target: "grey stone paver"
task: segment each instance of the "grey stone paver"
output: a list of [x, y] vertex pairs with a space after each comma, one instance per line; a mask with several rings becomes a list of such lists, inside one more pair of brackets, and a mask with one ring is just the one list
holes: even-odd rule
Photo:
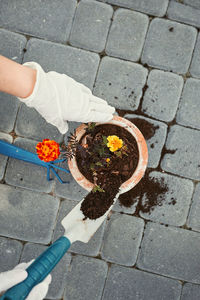
[[134, 214], [136, 210], [137, 205], [140, 198], [139, 196], [138, 196], [134, 198], [134, 202], [130, 207], [126, 207], [123, 205], [121, 205], [119, 200], [117, 200], [112, 209], [113, 211], [126, 213], [127, 214]]
[[54, 140], [59, 143], [61, 143], [63, 139], [62, 135], [56, 127], [46, 122], [46, 120], [33, 108], [28, 107], [24, 104], [22, 104], [19, 110], [16, 122], [15, 131], [17, 135], [41, 141], [46, 138]]
[[49, 71], [54, 71], [66, 74], [79, 82], [84, 84], [91, 89], [94, 83], [95, 78], [99, 62], [99, 56], [98, 54], [75, 48], [33, 38], [28, 41], [27, 46], [27, 51], [24, 57], [24, 62], [31, 61], [35, 61], [39, 63], [47, 73]]
[[[1, 154], [0, 155], [0, 180], [2, 180], [4, 175], [6, 165], [8, 157]], [[4, 133], [0, 132], [0, 140], [6, 141], [7, 142], [12, 143], [12, 136]]]
[[[152, 168], [156, 168], [158, 166], [160, 159], [162, 150], [165, 142], [167, 131], [167, 125], [161, 122], [153, 120], [152, 119], [133, 114], [128, 114], [124, 116], [124, 117], [130, 120], [134, 125], [134, 119], [141, 119], [146, 121], [151, 124], [154, 127], [155, 131], [154, 135], [150, 138], [146, 139], [148, 150], [148, 167]], [[138, 129], [143, 133], [141, 128]]]
[[2, 92], [0, 92], [0, 130], [8, 133], [12, 131], [13, 130], [16, 118], [17, 112], [19, 105], [19, 100], [15, 97], [11, 95], [6, 94]]
[[173, 125], [170, 129], [165, 146], [167, 150], [172, 151], [171, 153], [166, 153], [163, 158], [161, 162], [161, 168], [165, 171], [196, 180], [200, 180], [200, 170], [199, 163], [200, 159], [199, 152], [195, 150], [199, 149], [200, 143], [200, 131], [183, 127], [178, 125]]
[[152, 70], [148, 77], [147, 85], [148, 87], [144, 95], [142, 105], [142, 111], [146, 114], [154, 118], [164, 121], [169, 122], [173, 120], [175, 116], [177, 110], [180, 97], [183, 85], [183, 78], [175, 74], [163, 71], [157, 70]]
[[147, 69], [142, 66], [138, 64], [109, 57], [104, 57], [101, 61], [95, 85], [94, 92], [95, 95], [102, 98], [107, 100], [109, 104], [114, 106], [117, 108], [127, 110], [134, 110], [138, 108], [141, 96], [142, 96], [142, 89], [145, 84], [147, 73]]
[[162, 275], [169, 277], [194, 283], [200, 283], [200, 276], [197, 261], [199, 261], [200, 257], [199, 249], [200, 245], [200, 234], [196, 232], [191, 231], [173, 227], [167, 227], [154, 223], [148, 223], [145, 230], [143, 240], [141, 246], [141, 250], [138, 257], [137, 266], [141, 269]]
[[194, 192], [192, 203], [189, 214], [187, 222], [187, 226], [192, 228], [192, 229], [196, 231], [200, 231], [200, 221], [199, 217], [200, 209], [199, 199], [200, 191], [200, 183], [198, 183], [195, 189], [195, 194]]
[[46, 244], [50, 242], [59, 205], [58, 199], [53, 197], [49, 195], [42, 194], [16, 188], [1, 184], [0, 187], [0, 235], [1, 235], [18, 239], [32, 242], [36, 242]]
[[183, 5], [182, 3], [178, 3], [174, 1], [170, 1], [169, 4], [168, 10], [167, 11], [167, 15], [169, 19], [170, 19], [195, 26], [198, 28], [200, 28], [200, 10], [196, 10], [198, 9], [191, 7], [186, 6], [188, 5]]
[[[93, 256], [97, 256], [99, 253], [100, 247], [102, 242], [105, 225], [105, 221], [100, 228], [97, 231], [88, 243], [84, 243], [79, 241], [73, 243], [69, 250], [71, 252], [72, 252], [84, 255]], [[62, 225], [61, 224], [62, 219], [73, 209], [76, 204], [77, 206], [77, 202], [73, 201], [65, 200], [66, 201], [62, 201], [58, 218], [57, 219], [57, 223], [54, 232], [54, 240], [55, 240], [64, 234], [64, 229]]]
[[196, 300], [200, 299], [200, 286], [198, 285], [193, 284], [189, 283], [185, 283], [183, 287], [182, 293], [181, 296], [181, 300], [188, 300], [188, 299], [192, 300]]
[[[47, 175], [47, 169], [43, 167], [26, 162], [17, 159], [9, 158], [5, 176], [5, 180], [8, 184], [29, 189], [49, 193], [52, 189], [53, 181], [47, 181], [46, 177]], [[22, 138], [17, 138], [14, 143], [16, 146], [34, 153], [36, 153], [36, 149], [35, 149], [37, 142], [35, 141]]]
[[157, 0], [134, 0], [136, 1], [128, 0], [107, 0], [108, 3], [124, 7], [134, 9], [132, 10], [137, 10], [151, 15], [158, 16], [164, 16], [165, 13], [167, 9], [168, 4], [168, 0], [161, 0], [163, 1]]
[[187, 72], [189, 67], [196, 39], [197, 31], [194, 27], [163, 19], [155, 18], [150, 24], [146, 39], [142, 56], [142, 62], [147, 64], [150, 66], [177, 73], [183, 74]]
[[34, 0], [29, 1], [21, 0], [5, 1], [1, 0], [0, 3], [1, 7], [0, 14], [0, 26], [9, 29], [13, 31], [20, 32], [30, 35], [59, 42], [66, 42], [69, 36], [70, 31], [73, 18], [76, 6], [76, 1], [67, 0], [59, 1], [59, 2], [44, 0], [46, 1]]
[[1, 42], [0, 47], [0, 54], [15, 61], [20, 63], [22, 62], [23, 54], [24, 54], [23, 50], [25, 47], [27, 41], [25, 37], [22, 35], [15, 33], [9, 31], [4, 29], [0, 29], [0, 38]]
[[195, 77], [200, 78], [200, 35], [199, 33], [197, 40], [195, 47], [195, 48], [191, 64], [189, 72], [190, 72], [193, 77]]
[[200, 9], [200, 1], [198, 0], [182, 0], [184, 4], [186, 4], [194, 7]]
[[[46, 298], [51, 299], [59, 299], [62, 297], [66, 283], [66, 277], [69, 267], [71, 259], [71, 255], [67, 253], [68, 254], [65, 254], [61, 260], [56, 266], [51, 273], [52, 279]], [[47, 249], [47, 247], [42, 245], [27, 243], [24, 247], [21, 258], [21, 262], [28, 262], [38, 257], [41, 253]]]
[[8, 271], [9, 270], [13, 268], [18, 264], [20, 257], [23, 245], [18, 241], [13, 240], [6, 238], [0, 237], [0, 272]]
[[118, 9], [115, 13], [113, 22], [110, 30], [106, 47], [106, 52], [108, 55], [126, 59], [133, 61], [138, 61], [140, 57], [142, 50], [149, 22], [149, 20], [147, 16], [143, 14], [136, 12], [123, 9]]
[[102, 258], [110, 262], [118, 263], [119, 264], [128, 266], [132, 266], [135, 264], [137, 257], [144, 227], [144, 220], [140, 219], [130, 216], [123, 214], [116, 214], [118, 213], [112, 215], [107, 226], [105, 234], [103, 243], [103, 247], [101, 253]]
[[181, 284], [177, 281], [167, 278], [156, 275], [151, 274], [138, 270], [115, 265], [112, 265], [109, 271], [108, 276], [106, 283], [102, 300], [108, 300], [112, 299], [123, 300], [125, 299], [130, 300], [134, 299], [149, 300], [178, 300], [180, 296], [181, 288]]
[[75, 16], [70, 37], [70, 44], [73, 46], [90, 50], [97, 52], [101, 52], [104, 50], [108, 32], [111, 22], [111, 18], [113, 14], [113, 10], [111, 6], [98, 2], [90, 0], [82, 0], [78, 5]]
[[67, 275], [65, 295], [64, 296], [64, 300], [86, 300], [90, 299], [101, 300], [101, 295], [103, 290], [108, 268], [106, 263], [98, 259], [90, 258], [82, 256], [75, 256], [72, 261], [71, 267]]
[[[158, 196], [158, 203], [161, 203], [161, 207], [160, 205], [155, 206], [153, 210], [149, 213], [144, 213], [140, 211], [140, 216], [146, 219], [151, 220], [155, 222], [159, 222], [175, 226], [181, 226], [185, 224], [189, 209], [191, 201], [193, 190], [193, 185], [192, 181], [163, 173], [154, 171], [149, 174], [149, 178], [154, 178], [163, 184], [167, 186], [168, 190], [163, 196], [163, 194]], [[148, 203], [148, 199], [146, 194], [144, 194], [142, 201]]]
[[185, 83], [179, 107], [176, 118], [177, 123], [198, 129], [200, 129], [200, 124], [199, 120], [200, 114], [200, 101], [199, 97], [200, 89], [200, 80], [189, 78]]

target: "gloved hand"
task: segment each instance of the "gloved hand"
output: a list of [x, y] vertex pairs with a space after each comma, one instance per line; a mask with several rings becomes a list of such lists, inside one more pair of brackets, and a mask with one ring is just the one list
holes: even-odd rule
[[[0, 293], [5, 291], [10, 288], [26, 279], [26, 278], [28, 274], [26, 270], [28, 267], [33, 261], [33, 260], [28, 263], [22, 263], [18, 265], [12, 270], [5, 272], [0, 273]], [[27, 300], [42, 300], [46, 296], [48, 289], [49, 285], [51, 282], [51, 275], [48, 275], [44, 280], [33, 288], [26, 299]]]
[[64, 74], [60, 74], [56, 72], [52, 71], [45, 73], [39, 64], [33, 62], [29, 62], [24, 64], [24, 65], [37, 70], [37, 75], [34, 89], [31, 95], [26, 98], [18, 98], [30, 107], [34, 107], [46, 120], [48, 122], [56, 126], [63, 135], [68, 129], [67, 121], [74, 121], [87, 123], [88, 122], [105, 122], [111, 120], [115, 111], [114, 107], [108, 105], [106, 101], [92, 95], [90, 89]]

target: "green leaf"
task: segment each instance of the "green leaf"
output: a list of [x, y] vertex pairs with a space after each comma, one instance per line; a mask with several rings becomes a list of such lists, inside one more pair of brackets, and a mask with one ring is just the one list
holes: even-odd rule
[[90, 169], [93, 170], [95, 169], [95, 167], [94, 163], [91, 163], [90, 165]]
[[95, 185], [93, 189], [92, 190], [93, 194], [94, 193], [97, 191], [101, 192], [105, 192], [99, 185]]
[[99, 162], [94, 163], [98, 166], [102, 166], [104, 165], [100, 162]]
[[103, 144], [105, 144], [107, 146], [108, 141], [106, 136], [102, 136], [103, 140]]

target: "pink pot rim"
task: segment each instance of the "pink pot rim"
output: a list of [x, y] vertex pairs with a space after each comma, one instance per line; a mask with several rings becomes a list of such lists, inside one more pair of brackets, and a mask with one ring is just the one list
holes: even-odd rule
[[[120, 126], [126, 128], [134, 137], [137, 143], [139, 154], [139, 159], [137, 167], [135, 171], [131, 177], [125, 182], [121, 185], [120, 190], [120, 194], [127, 192], [131, 189], [140, 181], [144, 174], [147, 166], [148, 160], [148, 151], [146, 142], [142, 134], [138, 128], [132, 123], [128, 120], [124, 118], [118, 116], [114, 116], [112, 120], [102, 124], [111, 124]], [[74, 178], [80, 186], [89, 191], [91, 191], [94, 185], [94, 184], [87, 180], [79, 170], [76, 161], [75, 157], [68, 161], [69, 170]], [[81, 124], [76, 130], [75, 133], [79, 141], [85, 132], [84, 128], [88, 127], [85, 124]], [[96, 124], [99, 125], [103, 123]]]

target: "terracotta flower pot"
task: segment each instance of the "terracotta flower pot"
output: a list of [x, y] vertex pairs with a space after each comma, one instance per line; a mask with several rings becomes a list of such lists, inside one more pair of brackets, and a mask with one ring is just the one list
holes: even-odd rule
[[[139, 159], [137, 167], [135, 171], [131, 177], [121, 185], [120, 190], [120, 194], [124, 193], [130, 190], [131, 189], [140, 181], [144, 174], [147, 166], [148, 158], [148, 151], [146, 143], [144, 138], [142, 134], [139, 130], [134, 124], [127, 120], [123, 118], [118, 116], [114, 116], [112, 120], [102, 124], [111, 124], [123, 127], [131, 133], [134, 137], [137, 143], [139, 154]], [[71, 173], [75, 180], [85, 189], [89, 191], [91, 191], [94, 185], [94, 184], [87, 180], [79, 170], [77, 164], [75, 156], [72, 160], [68, 160], [68, 165]], [[81, 124], [76, 130], [75, 135], [76, 133], [77, 140], [80, 140], [83, 135], [84, 135], [86, 126], [85, 124]], [[97, 123], [96, 125], [100, 124], [101, 123]]]

